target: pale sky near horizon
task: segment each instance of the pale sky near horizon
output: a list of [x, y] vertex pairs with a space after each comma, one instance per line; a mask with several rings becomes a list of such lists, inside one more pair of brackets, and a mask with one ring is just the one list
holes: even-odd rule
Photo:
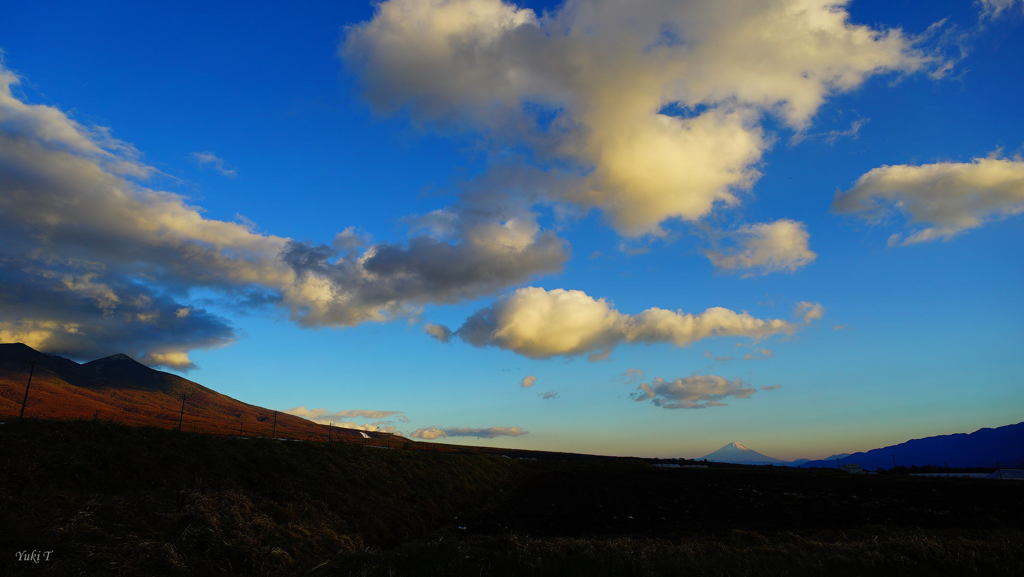
[[776, 458], [818, 457], [1023, 420], [1024, 220], [1024, 0], [947, 1], [697, 0], [506, 2], [499, 0], [390, 0], [371, 2], [30, 2], [7, 6], [0, 26], [0, 337], [84, 361], [121, 351], [249, 403], [352, 426], [376, 427], [445, 442], [623, 455], [699, 457], [735, 440]]

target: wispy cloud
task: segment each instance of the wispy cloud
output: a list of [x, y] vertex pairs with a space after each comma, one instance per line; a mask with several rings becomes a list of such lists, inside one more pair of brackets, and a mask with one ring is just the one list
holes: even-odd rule
[[860, 118], [852, 121], [848, 128], [844, 129], [834, 129], [823, 132], [809, 133], [797, 133], [791, 138], [790, 143], [794, 145], [806, 140], [821, 140], [829, 144], [834, 144], [838, 141], [845, 138], [857, 139], [862, 128], [868, 123], [868, 119]]
[[429, 427], [418, 429], [411, 434], [412, 437], [427, 440], [431, 440], [448, 437], [494, 438], [504, 436], [516, 437], [528, 434], [529, 432], [519, 427], [499, 427], [477, 428], [456, 427], [452, 428]]
[[825, 311], [825, 307], [819, 303], [806, 301], [799, 301], [795, 307], [795, 315], [801, 319], [803, 323], [808, 324], [824, 317]]
[[[649, 401], [656, 406], [668, 409], [700, 409], [727, 405], [721, 401], [730, 397], [742, 399], [747, 398], [757, 392], [756, 388], [738, 379], [731, 381], [716, 375], [694, 375], [687, 377], [668, 380], [661, 378], [656, 378], [649, 383], [641, 383], [636, 392], [631, 395], [632, 399], [638, 402]], [[763, 387], [762, 390], [772, 390]]]
[[770, 349], [762, 347], [755, 347], [752, 351], [747, 353], [743, 354], [742, 359], [745, 360], [750, 360], [765, 359], [770, 358], [774, 356], [774, 352]]
[[980, 5], [983, 18], [993, 19], [1013, 13], [1017, 9], [1022, 14], [1024, 14], [1024, 0], [975, 0]]
[[644, 370], [637, 368], [628, 368], [622, 375], [627, 383], [637, 383], [643, 378], [644, 374]]
[[194, 152], [190, 154], [193, 160], [203, 167], [208, 167], [213, 169], [225, 176], [233, 178], [237, 175], [237, 171], [228, 167], [223, 159], [211, 152]]
[[704, 351], [704, 357], [711, 360], [718, 362], [728, 362], [732, 361], [736, 359], [736, 357], [731, 355], [716, 355], [710, 351]]
[[[393, 422], [407, 423], [409, 419], [403, 411], [371, 410], [345, 410], [332, 412], [323, 408], [307, 409], [304, 405], [285, 410], [284, 412], [310, 420], [320, 424], [332, 424], [339, 427], [368, 431], [397, 432]], [[354, 418], [368, 419], [375, 422], [361, 422], [350, 421]]]

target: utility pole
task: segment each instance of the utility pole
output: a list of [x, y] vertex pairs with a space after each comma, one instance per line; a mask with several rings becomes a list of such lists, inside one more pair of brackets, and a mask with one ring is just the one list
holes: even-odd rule
[[32, 362], [30, 366], [30, 370], [23, 399], [22, 405], [19, 416], [19, 420], [23, 418], [31, 384], [34, 373], [35, 362]]
[[186, 399], [186, 395], [183, 391], [182, 396], [181, 407], [179, 415], [178, 431], [181, 432], [182, 428], [183, 415], [185, 406]]
[[273, 427], [272, 438], [276, 438], [276, 431], [277, 415], [277, 411], [275, 411], [274, 414]]

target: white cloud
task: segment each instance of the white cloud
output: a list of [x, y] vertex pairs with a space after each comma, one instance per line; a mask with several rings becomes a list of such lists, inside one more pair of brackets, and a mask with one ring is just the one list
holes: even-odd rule
[[654, 405], [668, 409], [698, 409], [727, 405], [722, 400], [729, 397], [740, 398], [748, 398], [758, 390], [739, 379], [731, 381], [716, 375], [695, 375], [671, 380], [656, 378], [650, 383], [640, 383], [637, 391], [630, 397], [639, 402], [650, 400]]
[[594, 2], [571, 0], [542, 15], [500, 0], [392, 0], [380, 3], [372, 21], [348, 28], [341, 54], [360, 75], [369, 101], [384, 112], [407, 110], [416, 121], [483, 131], [499, 146], [523, 142], [550, 165], [570, 163], [577, 178], [548, 193], [553, 198], [602, 209], [618, 230], [628, 236], [657, 231], [665, 219], [697, 220], [720, 204], [733, 205], [760, 175], [756, 167], [769, 143], [761, 123], [766, 115], [775, 115], [793, 129], [803, 130], [828, 96], [857, 88], [867, 77], [888, 71], [912, 71], [930, 63], [899, 30], [882, 30], [850, 23], [844, 2], [833, 0], [649, 0], [641, 2]]
[[781, 219], [773, 222], [747, 225], [732, 232], [721, 233], [718, 242], [724, 242], [731, 246], [709, 250], [704, 253], [717, 268], [745, 272], [746, 276], [786, 271], [790, 272], [814, 262], [816, 255], [809, 247], [809, 236], [803, 223], [788, 219]]
[[204, 152], [193, 152], [191, 156], [200, 166], [212, 168], [223, 175], [229, 177], [236, 177], [237, 171], [228, 167], [223, 159], [211, 152], [206, 151]]
[[522, 378], [519, 385], [523, 388], [529, 388], [535, 385], [538, 377], [530, 375], [532, 376], [527, 376]]
[[934, 240], [948, 240], [965, 231], [982, 226], [987, 222], [1024, 212], [1024, 160], [989, 157], [976, 159], [968, 163], [949, 162], [919, 165], [888, 165], [873, 169], [859, 178], [853, 188], [836, 196], [833, 207], [837, 212], [858, 215], [869, 221], [876, 222], [895, 210], [906, 216], [910, 231], [890, 236], [890, 244], [907, 245]]
[[[591, 360], [603, 359], [617, 345], [623, 343], [671, 343], [681, 348], [705, 338], [720, 336], [742, 336], [758, 339], [781, 333], [792, 333], [799, 327], [798, 323], [779, 319], [760, 319], [747, 314], [720, 307], [709, 308], [698, 315], [651, 307], [635, 315], [621, 313], [604, 299], [595, 299], [582, 291], [525, 287], [472, 315], [456, 333], [464, 340], [476, 346], [496, 346], [532, 358], [591, 354]], [[800, 309], [801, 323], [810, 320], [815, 313]], [[813, 303], [801, 303], [813, 308]]]
[[503, 436], [509, 436], [514, 437], [528, 434], [529, 432], [519, 427], [462, 428], [448, 428], [429, 427], [418, 429], [411, 434], [411, 437], [421, 439], [430, 440], [447, 437], [459, 437], [492, 438]]

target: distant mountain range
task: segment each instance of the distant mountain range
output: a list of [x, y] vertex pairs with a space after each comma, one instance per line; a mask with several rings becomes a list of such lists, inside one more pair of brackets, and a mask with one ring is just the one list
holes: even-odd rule
[[733, 442], [701, 458], [708, 461], [737, 464], [756, 465], [771, 465], [813, 468], [834, 468], [855, 464], [869, 470], [887, 469], [899, 466], [908, 467], [932, 466], [958, 468], [1013, 468], [1024, 467], [1024, 422], [996, 428], [983, 428], [969, 434], [962, 433], [915, 439], [899, 444], [852, 454], [845, 453], [818, 460], [799, 459], [792, 461], [784, 461], [767, 456], [737, 442]]
[[933, 466], [959, 468], [1013, 468], [1024, 467], [1024, 422], [995, 428], [983, 428], [969, 434], [962, 433], [915, 439], [899, 444], [848, 455], [831, 457], [824, 460], [808, 461], [802, 467], [838, 467], [849, 464], [856, 464], [868, 470], [887, 469], [899, 466]]
[[[299, 417], [242, 402], [184, 378], [148, 367], [121, 353], [82, 364], [65, 358], [40, 352], [20, 343], [0, 345], [0, 419], [19, 415], [30, 370], [33, 375], [24, 417], [55, 419], [109, 419], [125, 424], [174, 428], [181, 417], [183, 430], [211, 433], [309, 438], [336, 439], [394, 438], [393, 435], [321, 425]], [[182, 414], [182, 396], [186, 401]]]

